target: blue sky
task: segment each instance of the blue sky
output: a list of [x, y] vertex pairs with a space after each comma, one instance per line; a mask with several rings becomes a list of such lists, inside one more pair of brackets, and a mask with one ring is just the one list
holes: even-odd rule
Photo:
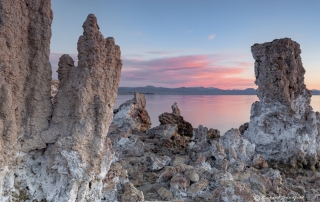
[[143, 86], [150, 85], [168, 87], [194, 86], [215, 87], [226, 89], [242, 89], [250, 87], [256, 88], [254, 81], [254, 67], [250, 47], [256, 43], [270, 42], [274, 39], [288, 37], [296, 41], [301, 45], [302, 53], [302, 61], [307, 72], [305, 76], [308, 89], [320, 88], [320, 80], [317, 75], [320, 75], [320, 21], [320, 1], [274, 0], [240, 0], [236, 1], [224, 0], [215, 1], [203, 0], [196, 1], [186, 0], [119, 0], [115, 1], [103, 0], [66, 0], [52, 0], [52, 6], [54, 17], [52, 28], [51, 51], [51, 61], [54, 73], [52, 77], [56, 78], [57, 61], [60, 55], [66, 53], [77, 59], [77, 41], [82, 32], [82, 25], [88, 14], [92, 13], [96, 15], [101, 32], [105, 37], [112, 36], [120, 47], [122, 53], [123, 67], [120, 86]]

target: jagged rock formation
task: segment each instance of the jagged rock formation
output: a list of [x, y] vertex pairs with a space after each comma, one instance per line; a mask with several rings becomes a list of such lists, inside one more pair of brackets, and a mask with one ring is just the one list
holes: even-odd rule
[[139, 131], [144, 132], [151, 127], [151, 121], [147, 111], [146, 110], [146, 99], [144, 94], [141, 94], [137, 92], [134, 93], [134, 98], [120, 105], [119, 108], [114, 110], [114, 115], [113, 120], [111, 125], [113, 126], [117, 126], [121, 129], [124, 130]]
[[[320, 176], [319, 172], [314, 173], [309, 170], [293, 170], [280, 164], [278, 169], [270, 166], [263, 156], [255, 152], [255, 144], [244, 138], [241, 134], [239, 129], [232, 129], [220, 137], [217, 130], [211, 129], [201, 126], [193, 130], [192, 138], [178, 134], [178, 124], [165, 124], [148, 129], [145, 133], [138, 131], [122, 130], [117, 127], [111, 127], [109, 133], [115, 153], [116, 160], [111, 166], [108, 182], [113, 182], [112, 187], [108, 186], [110, 201], [120, 201], [129, 196], [124, 186], [130, 187], [133, 201], [137, 201], [140, 195], [142, 199], [142, 193], [138, 194], [138, 190], [143, 191], [143, 198], [147, 201], [183, 201], [187, 202], [200, 201], [259, 201], [272, 202], [271, 197], [275, 198], [279, 196], [296, 198], [302, 201], [316, 201], [320, 195], [320, 188], [315, 189], [319, 184], [317, 180]], [[185, 147], [178, 144], [167, 144], [168, 140], [172, 140], [180, 136], [188, 143]], [[129, 186], [127, 181], [132, 182]]]
[[260, 100], [252, 105], [250, 121], [249, 125], [244, 133], [244, 137], [256, 144], [256, 152], [260, 153], [266, 160], [280, 162], [288, 163], [293, 166], [308, 167], [313, 170], [319, 168], [320, 140], [319, 119], [310, 106], [311, 92], [306, 87], [304, 83], [304, 76], [305, 70], [302, 65], [300, 54], [301, 52], [299, 44], [288, 38], [285, 38], [262, 44], [256, 44], [252, 46], [252, 53], [255, 60], [255, 71], [256, 79], [255, 83], [259, 86], [257, 93]]
[[[2, 0], [0, 3], [0, 106], [0, 201], [10, 201], [17, 200], [24, 201], [24, 193], [20, 192], [17, 182], [14, 180], [15, 176], [15, 170], [25, 158], [25, 154], [21, 152], [21, 139], [31, 137], [38, 132], [47, 129], [52, 111], [50, 96], [51, 67], [49, 61], [52, 14], [50, 0], [20, 1]], [[18, 195], [18, 199], [14, 196]]]
[[96, 17], [91, 13], [83, 24], [84, 31], [78, 42], [78, 67], [74, 67], [74, 60], [68, 55], [62, 55], [59, 62], [59, 90], [54, 99], [53, 112], [50, 99], [51, 71], [49, 60], [49, 49], [51, 30], [52, 13], [49, 0], [21, 1], [17, 2], [5, 0], [0, 2], [1, 25], [0, 32], [1, 49], [0, 50], [2, 65], [0, 77], [0, 160], [1, 164], [0, 173], [0, 195], [1, 201], [103, 201], [110, 194], [103, 191], [107, 184], [107, 174], [113, 159], [113, 152], [111, 142], [107, 137], [108, 129], [113, 117], [113, 106], [116, 98], [121, 69], [120, 48], [116, 45], [112, 37], [105, 39], [100, 32]]
[[184, 120], [184, 119], [181, 115], [180, 110], [178, 107], [177, 103], [174, 103], [172, 106], [172, 113], [168, 113], [166, 112], [160, 115], [159, 118], [161, 125], [170, 124], [177, 124], [178, 126], [178, 133], [183, 136], [187, 136], [192, 137], [193, 133], [193, 129], [192, 125], [188, 122]]
[[[0, 167], [2, 171], [8, 166], [16, 166], [19, 162], [18, 157], [20, 149], [20, 143], [19, 138], [32, 136], [36, 132], [44, 130], [48, 127], [51, 114], [50, 89], [51, 87], [51, 66], [49, 60], [52, 14], [49, 0], [21, 1], [2, 0], [0, 3], [0, 62], [0, 143]], [[4, 180], [0, 180], [2, 184]]]

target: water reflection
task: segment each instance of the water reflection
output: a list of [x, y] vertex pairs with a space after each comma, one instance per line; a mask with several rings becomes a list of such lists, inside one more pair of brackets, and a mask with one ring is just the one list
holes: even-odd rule
[[[259, 99], [254, 95], [146, 95], [147, 103], [147, 110], [151, 118], [152, 127], [160, 125], [159, 124], [158, 116], [164, 112], [172, 112], [171, 105], [175, 102], [177, 102], [184, 119], [192, 124], [195, 129], [199, 124], [209, 128], [219, 129], [222, 135], [231, 128], [237, 128], [244, 123], [249, 121], [251, 105]], [[114, 108], [118, 108], [124, 102], [133, 98], [133, 95], [118, 95]], [[312, 96], [311, 104], [315, 112], [316, 111], [320, 111], [320, 95]]]

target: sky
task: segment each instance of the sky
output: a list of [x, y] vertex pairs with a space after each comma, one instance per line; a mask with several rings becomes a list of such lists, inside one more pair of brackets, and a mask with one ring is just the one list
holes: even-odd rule
[[121, 75], [120, 86], [133, 87], [138, 87], [150, 85], [158, 87], [212, 87], [224, 89], [235, 89], [258, 88], [254, 83], [254, 60], [251, 53], [251, 46], [256, 43], [270, 42], [275, 39], [288, 37], [299, 43], [302, 51], [301, 55], [304, 68], [306, 69], [305, 82], [308, 89], [320, 89], [320, 23], [320, 1], [316, 0], [209, 0], [111, 0], [51, 0], [52, 8], [54, 15], [52, 26], [51, 51], [50, 57], [53, 73], [53, 78], [57, 79], [58, 58], [63, 54], [70, 54], [77, 62], [77, 42], [79, 37], [83, 32], [82, 25], [88, 14], [93, 13], [97, 18], [100, 29], [105, 38], [112, 36], [121, 49], [121, 57], [123, 64]]

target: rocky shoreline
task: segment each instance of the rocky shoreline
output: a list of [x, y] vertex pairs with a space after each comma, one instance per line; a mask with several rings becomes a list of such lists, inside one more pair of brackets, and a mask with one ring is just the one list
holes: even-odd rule
[[[135, 93], [135, 98], [129, 101], [131, 111], [116, 110], [115, 116], [120, 113], [127, 123], [135, 123], [131, 125], [118, 123], [119, 117], [113, 121], [109, 129], [108, 137], [111, 139], [116, 161], [110, 165], [113, 173], [108, 180], [115, 182], [112, 192], [113, 201], [204, 201], [319, 201], [320, 193], [319, 187], [320, 179], [319, 169], [313, 171], [303, 167], [294, 167], [289, 164], [273, 161], [266, 161], [263, 156], [255, 152], [255, 145], [243, 137], [243, 133], [248, 130], [248, 123], [238, 129], [232, 128], [221, 137], [218, 130], [201, 126], [192, 129], [192, 137], [180, 135], [179, 130], [187, 130], [184, 124], [179, 124], [178, 120], [185, 121], [177, 116], [178, 107], [176, 103], [172, 106], [173, 113], [163, 113], [173, 117], [170, 123], [165, 123], [153, 128], [139, 130], [138, 125], [143, 125], [150, 122], [150, 119], [141, 119], [140, 112], [145, 111], [145, 107], [137, 107], [139, 102], [146, 103], [143, 94]], [[159, 116], [159, 122], [163, 121], [163, 114]], [[137, 101], [138, 96], [142, 101]]]
[[52, 81], [49, 58], [51, 33], [52, 13], [50, 0], [19, 1], [1, 0], [0, 5], [1, 24], [0, 29], [0, 164], [0, 202], [27, 201], [67, 202], [101, 201], [105, 202], [168, 201], [221, 201], [226, 202], [239, 201], [320, 201], [320, 114], [312, 110], [310, 103], [311, 93], [304, 84], [305, 71], [301, 61], [299, 44], [288, 38], [280, 39], [267, 43], [253, 45], [251, 49], [255, 60], [254, 70], [258, 87], [257, 94], [260, 100], [252, 105], [250, 121], [221, 135], [218, 129], [207, 128], [201, 125], [195, 128], [185, 119], [176, 102], [172, 104], [172, 112], [165, 112], [159, 115], [160, 125], [152, 128], [150, 118], [146, 109], [146, 100], [144, 94], [134, 93], [134, 98], [114, 109], [122, 66], [120, 47], [115, 44], [114, 38], [110, 37], [105, 38], [100, 32], [96, 17], [90, 13], [83, 25], [83, 32], [78, 41], [78, 67], [69, 55], [62, 55], [59, 62], [58, 77], [60, 82]]

